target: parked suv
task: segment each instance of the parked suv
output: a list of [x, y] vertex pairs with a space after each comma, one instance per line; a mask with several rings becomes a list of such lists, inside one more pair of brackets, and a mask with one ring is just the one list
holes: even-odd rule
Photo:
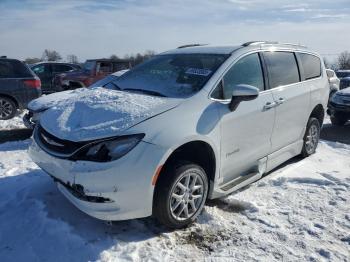
[[338, 70], [336, 73], [337, 76], [340, 80], [340, 89], [344, 89], [345, 88], [350, 87], [350, 70]]
[[196, 46], [180, 48], [157, 55], [125, 73], [114, 81], [115, 89], [95, 88], [69, 93], [63, 101], [50, 108], [47, 101], [39, 99], [29, 105], [37, 110], [48, 108], [42, 113], [34, 131], [33, 141], [29, 151], [32, 159], [56, 181], [61, 192], [75, 205], [87, 214], [103, 220], [123, 220], [153, 215], [166, 226], [180, 228], [189, 224], [198, 216], [207, 200], [224, 196], [257, 180], [264, 174], [296, 155], [308, 156], [315, 153], [328, 99], [329, 86], [325, 68], [320, 56], [304, 47], [296, 45], [265, 42], [252, 42], [237, 46]]
[[81, 68], [79, 65], [75, 64], [68, 63], [52, 62], [42, 62], [30, 65], [31, 68], [38, 77], [40, 78], [42, 86], [42, 91], [44, 94], [48, 94], [60, 91], [63, 89], [59, 88], [55, 88], [57, 87], [53, 84], [53, 80], [55, 76], [56, 75], [65, 72], [80, 70]]
[[87, 87], [91, 85], [97, 81], [114, 72], [130, 68], [130, 62], [127, 60], [97, 59], [87, 60], [84, 64], [82, 70], [74, 72], [65, 73], [63, 74], [57, 75], [54, 81], [55, 86], [61, 90], [74, 89], [83, 87]]
[[330, 101], [327, 112], [330, 116], [331, 123], [334, 125], [340, 126], [345, 125], [348, 120], [350, 120], [350, 87], [349, 87], [339, 91], [333, 95]]
[[13, 118], [15, 116], [18, 109], [24, 109], [31, 100], [37, 98], [41, 95], [41, 91], [40, 86], [41, 86], [40, 79], [24, 64], [20, 61], [15, 59], [10, 59], [2, 57], [0, 60], [0, 120], [5, 120]]

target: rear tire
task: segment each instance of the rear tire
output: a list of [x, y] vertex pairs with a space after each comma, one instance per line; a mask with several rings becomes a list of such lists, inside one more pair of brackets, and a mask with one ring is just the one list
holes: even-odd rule
[[187, 162], [179, 162], [181, 163], [170, 165], [164, 172], [160, 178], [156, 186], [155, 191], [153, 210], [153, 214], [159, 222], [170, 228], [182, 228], [187, 226], [193, 222], [201, 212], [206, 200], [208, 192], [208, 180], [205, 171], [199, 166], [193, 163]]
[[341, 126], [346, 125], [344, 124], [348, 121], [346, 119], [334, 116], [331, 116], [330, 118], [332, 125]]
[[5, 97], [0, 97], [0, 120], [7, 120], [12, 118], [16, 115], [17, 109], [17, 107], [15, 103], [12, 99]]
[[307, 124], [306, 131], [304, 137], [304, 141], [302, 151], [302, 153], [301, 153], [303, 157], [307, 157], [315, 153], [319, 141], [320, 133], [320, 125], [319, 120], [313, 117], [311, 117], [308, 122]]

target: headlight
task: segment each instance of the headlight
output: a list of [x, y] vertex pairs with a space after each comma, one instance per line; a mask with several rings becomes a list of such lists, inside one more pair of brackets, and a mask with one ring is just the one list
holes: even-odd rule
[[123, 136], [121, 137], [95, 142], [89, 144], [80, 149], [73, 157], [74, 160], [81, 160], [99, 162], [106, 162], [116, 160], [127, 154], [130, 151], [141, 141], [145, 134], [138, 134], [136, 135]]

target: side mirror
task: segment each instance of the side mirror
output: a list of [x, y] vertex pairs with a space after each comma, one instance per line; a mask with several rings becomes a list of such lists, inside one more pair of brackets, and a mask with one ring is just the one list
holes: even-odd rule
[[229, 107], [231, 111], [234, 111], [242, 101], [248, 101], [253, 100], [257, 98], [259, 94], [259, 89], [256, 87], [244, 84], [240, 84], [235, 86], [234, 85], [231, 102], [230, 101]]

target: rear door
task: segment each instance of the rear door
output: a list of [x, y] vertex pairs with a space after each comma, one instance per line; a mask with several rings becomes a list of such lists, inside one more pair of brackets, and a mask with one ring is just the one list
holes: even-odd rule
[[42, 63], [44, 64], [39, 64], [32, 67], [33, 72], [40, 78], [41, 82], [41, 88], [43, 93], [51, 93], [53, 92], [52, 87], [52, 69], [51, 64], [50, 64]]
[[266, 64], [269, 78], [269, 86], [276, 104], [276, 116], [274, 128], [271, 139], [272, 145], [271, 151], [274, 152], [301, 139], [303, 136], [308, 116], [310, 100], [310, 86], [302, 84], [296, 55], [292, 52], [282, 52], [277, 51], [273, 52], [263, 52], [265, 63]]
[[58, 74], [59, 74], [75, 70], [72, 66], [64, 64], [59, 64], [60, 63], [56, 64], [52, 64], [52, 82], [51, 80], [52, 86], [52, 90], [50, 91], [55, 92], [62, 91], [62, 90], [61, 86], [55, 86], [54, 81], [55, 76]]

